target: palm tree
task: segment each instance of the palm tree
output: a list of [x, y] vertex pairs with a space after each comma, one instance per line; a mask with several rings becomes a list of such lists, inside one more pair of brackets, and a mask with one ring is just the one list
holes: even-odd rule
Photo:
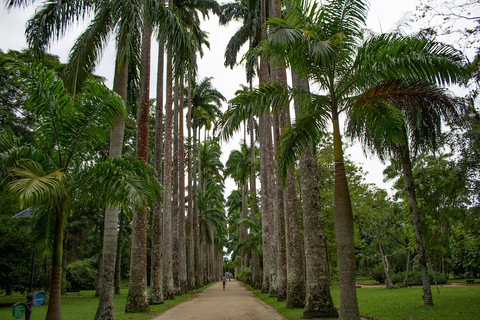
[[[250, 174], [252, 164], [250, 161], [250, 151], [244, 140], [241, 144], [241, 150], [232, 150], [226, 163], [225, 174], [227, 176], [231, 176], [242, 191], [242, 209], [240, 219], [247, 219], [247, 207], [248, 185], [248, 181]], [[239, 225], [239, 241], [246, 241], [248, 237], [248, 231], [244, 225]], [[246, 254], [241, 254], [241, 267], [248, 267], [248, 259]]]
[[[431, 292], [426, 261], [426, 253], [424, 248], [420, 223], [421, 219], [417, 204], [411, 157], [412, 149], [414, 154], [426, 150], [436, 150], [441, 134], [441, 117], [450, 118], [456, 114], [458, 102], [437, 86], [429, 83], [410, 83], [403, 81], [391, 81], [382, 84], [373, 89], [379, 91], [408, 91], [412, 92], [400, 101], [392, 101], [391, 105], [395, 108], [391, 110], [382, 110], [382, 104], [373, 112], [360, 107], [351, 109], [349, 113], [349, 122], [347, 128], [347, 132], [353, 139], [358, 138], [362, 143], [365, 150], [377, 155], [382, 161], [388, 157], [401, 163], [402, 171], [409, 204], [418, 252], [418, 258], [422, 274], [424, 305], [433, 305], [433, 300]], [[382, 123], [387, 123], [392, 112], [400, 117], [401, 125], [394, 128], [388, 128]]]
[[[284, 19], [268, 20], [272, 30], [272, 37], [264, 50], [274, 52], [278, 57], [282, 57], [295, 71], [316, 83], [326, 94], [302, 94], [297, 91], [288, 91], [281, 85], [264, 86], [248, 97], [242, 97], [236, 100], [246, 99], [243, 103], [248, 106], [254, 105], [264, 107], [273, 104], [274, 109], [281, 106], [294, 95], [304, 96], [305, 111], [292, 128], [285, 131], [281, 137], [279, 164], [281, 172], [285, 175], [288, 167], [310, 141], [314, 141], [320, 132], [325, 130], [326, 119], [330, 118], [333, 125], [335, 165], [335, 224], [341, 296], [340, 318], [358, 319], [359, 315], [355, 287], [355, 251], [353, 235], [353, 216], [343, 160], [343, 151], [339, 123], [339, 114], [353, 106], [354, 103], [367, 105], [366, 99], [360, 99], [363, 93], [388, 79], [401, 78], [437, 80], [444, 83], [454, 82], [460, 74], [458, 68], [463, 59], [454, 49], [431, 41], [390, 34], [375, 36], [363, 41], [363, 29], [368, 8], [364, 1], [352, 0], [334, 0], [320, 8], [316, 2], [310, 5], [303, 1], [295, 1], [288, 4], [289, 9]], [[225, 117], [230, 120], [225, 123], [224, 129], [235, 127], [238, 122], [252, 114], [245, 109], [241, 112], [238, 108], [226, 112]], [[370, 91], [372, 99], [386, 103], [392, 99], [400, 99], [398, 92], [388, 92]], [[390, 126], [398, 125], [398, 121], [393, 121]], [[402, 92], [402, 98], [409, 92]], [[255, 109], [249, 106], [250, 111]]]
[[[38, 134], [35, 144], [41, 151], [32, 152], [35, 157], [13, 151], [21, 146], [14, 146], [2, 157], [3, 161], [14, 161], [11, 170], [16, 179], [9, 184], [9, 188], [19, 199], [22, 205], [27, 206], [35, 205], [40, 207], [41, 216], [40, 220], [50, 219], [55, 225], [54, 229], [52, 273], [49, 304], [47, 314], [47, 319], [61, 319], [60, 292], [64, 215], [72, 208], [71, 204], [74, 195], [81, 185], [89, 186], [88, 193], [101, 195], [94, 200], [99, 204], [119, 205], [133, 199], [137, 208], [145, 205], [148, 193], [146, 174], [141, 171], [142, 166], [123, 159], [107, 159], [92, 166], [88, 164], [89, 159], [82, 159], [81, 152], [91, 146], [91, 141], [107, 138], [109, 129], [113, 127], [117, 118], [125, 113], [121, 99], [99, 83], [94, 81], [85, 82], [84, 92], [73, 99], [65, 90], [63, 84], [53, 72], [31, 68], [28, 72], [27, 81], [30, 97], [26, 105], [37, 114], [37, 129]], [[86, 169], [82, 175], [75, 171], [80, 167], [76, 164], [79, 160]], [[100, 190], [112, 190], [108, 188], [114, 188], [115, 192], [106, 194]], [[12, 155], [17, 155], [17, 159], [12, 159]]]

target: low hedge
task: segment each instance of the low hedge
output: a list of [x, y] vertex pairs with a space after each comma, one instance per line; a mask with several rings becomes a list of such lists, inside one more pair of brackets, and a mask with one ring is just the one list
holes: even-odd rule
[[[431, 285], [440, 284], [446, 284], [447, 280], [444, 274], [437, 272], [429, 272], [429, 278]], [[408, 285], [422, 285], [422, 276], [421, 271], [410, 271], [408, 275]], [[405, 272], [401, 272], [394, 274], [391, 278], [393, 283], [396, 284], [402, 284], [404, 280], [405, 276]]]

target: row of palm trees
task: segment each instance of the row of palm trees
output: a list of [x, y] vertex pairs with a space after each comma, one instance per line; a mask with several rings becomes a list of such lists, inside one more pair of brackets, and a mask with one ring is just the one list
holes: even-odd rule
[[[355, 287], [355, 257], [353, 213], [343, 159], [343, 150], [340, 127], [340, 116], [345, 113], [348, 122], [345, 134], [362, 142], [366, 150], [378, 154], [383, 159], [399, 159], [402, 164], [423, 279], [424, 305], [433, 305], [421, 233], [410, 161], [412, 151], [436, 148], [441, 127], [441, 117], [451, 118], [460, 112], [461, 103], [440, 86], [461, 82], [467, 75], [464, 57], [455, 49], [419, 35], [407, 36], [397, 34], [365, 35], [365, 23], [369, 4], [361, 0], [334, 0], [324, 4], [300, 0], [283, 1], [284, 13], [281, 17], [279, 3], [274, 1], [251, 5], [241, 2], [245, 10], [231, 11], [229, 16], [242, 20], [245, 26], [259, 20], [258, 29], [252, 29], [248, 37], [243, 33], [233, 38], [226, 52], [226, 65], [231, 65], [232, 53], [238, 48], [232, 42], [250, 39], [251, 47], [245, 61], [260, 59], [258, 88], [239, 92], [222, 118], [222, 136], [228, 138], [246, 121], [258, 115], [259, 127], [261, 199], [263, 248], [263, 283], [262, 290], [287, 301], [287, 307], [304, 307], [304, 317], [333, 317], [336, 312], [331, 301], [326, 266], [326, 254], [317, 176], [318, 171], [314, 154], [321, 136], [329, 127], [333, 128], [335, 171], [335, 207], [334, 212], [340, 292], [340, 318], [345, 319], [360, 319]], [[296, 205], [294, 167], [298, 164], [303, 219], [299, 219]], [[296, 121], [291, 126], [288, 105], [293, 100], [295, 105]], [[292, 69], [292, 88], [286, 86], [285, 65]], [[274, 160], [276, 164], [276, 172], [270, 171]], [[303, 239], [297, 233], [303, 227]], [[242, 237], [240, 228], [237, 237]]]
[[[162, 303], [164, 299], [173, 299], [175, 294], [182, 294], [215, 279], [222, 269], [218, 264], [224, 259], [214, 253], [216, 232], [220, 237], [223, 226], [223, 182], [221, 176], [222, 165], [218, 161], [220, 148], [217, 141], [210, 139], [199, 145], [201, 127], [208, 132], [224, 98], [211, 85], [210, 78], [195, 85], [196, 52], [202, 53], [202, 45], [207, 44], [206, 35], [200, 28], [199, 12], [205, 17], [211, 11], [218, 14], [218, 5], [215, 1], [191, 2], [187, 1], [171, 2], [168, 9], [159, 1], [134, 0], [130, 1], [50, 1], [43, 4], [28, 23], [26, 32], [29, 44], [39, 55], [47, 49], [51, 40], [63, 35], [71, 24], [89, 14], [93, 16], [90, 24], [77, 40], [71, 51], [64, 78], [67, 87], [74, 97], [83, 91], [86, 79], [96, 65], [109, 36], [115, 36], [117, 52], [113, 91], [137, 114], [136, 157], [146, 165], [148, 161], [150, 98], [150, 50], [152, 33], [156, 31], [160, 45], [155, 138], [155, 177], [163, 187], [163, 201], [157, 200], [153, 215], [151, 296], [147, 297], [147, 206], [138, 206], [133, 216], [129, 288], [126, 307], [126, 312], [143, 312], [148, 310], [150, 303]], [[114, 319], [112, 284], [113, 286], [118, 220], [118, 203], [110, 202], [105, 212], [104, 242], [98, 287], [100, 300], [95, 319]], [[185, 143], [183, 133], [184, 122], [183, 109], [186, 105], [189, 111], [187, 116], [188, 138], [190, 143], [187, 168], [188, 176], [189, 244], [188, 260], [189, 265], [187, 278], [187, 266], [185, 215]], [[109, 156], [120, 157], [122, 153], [124, 129], [124, 114], [119, 114], [111, 131]], [[52, 286], [47, 319], [61, 319], [60, 292]], [[55, 258], [52, 279], [59, 279], [61, 272], [61, 258]], [[163, 85], [166, 81], [166, 88], [165, 120], [163, 118]], [[10, 1], [8, 5], [28, 5], [28, 1]], [[53, 257], [61, 256], [61, 238], [54, 240], [60, 252]], [[166, 79], [163, 81], [163, 67], [166, 63]], [[224, 247], [217, 245], [217, 251], [221, 252]], [[168, 52], [164, 60], [164, 46]]]
[[[250, 148], [244, 144], [238, 154], [233, 152], [226, 173], [234, 178], [240, 190], [239, 222], [234, 226], [240, 244], [257, 235], [261, 224], [261, 246], [237, 246], [241, 266], [252, 266], [251, 283], [295, 308], [304, 307], [304, 317], [338, 317], [330, 295], [326, 257], [326, 249], [315, 153], [321, 137], [331, 125], [333, 129], [335, 164], [335, 225], [341, 298], [340, 317], [344, 319], [360, 319], [355, 288], [355, 251], [352, 207], [343, 160], [343, 150], [339, 119], [344, 113], [348, 121], [346, 133], [383, 158], [398, 158], [402, 162], [424, 282], [424, 304], [433, 304], [429, 286], [409, 154], [423, 148], [435, 148], [441, 127], [439, 118], [455, 116], [460, 104], [439, 86], [457, 82], [467, 75], [463, 56], [452, 48], [422, 37], [395, 34], [363, 35], [369, 5], [361, 0], [333, 0], [323, 5], [300, 0], [280, 2], [276, 1], [240, 2], [219, 7], [216, 2], [172, 1], [167, 9], [161, 1], [59, 1], [48, 1], [27, 24], [27, 36], [30, 45], [40, 53], [47, 49], [51, 40], [64, 34], [70, 24], [90, 13], [93, 18], [72, 49], [65, 77], [66, 86], [74, 97], [85, 91], [87, 75], [93, 70], [109, 35], [115, 35], [117, 49], [114, 90], [127, 106], [135, 110], [137, 120], [136, 157], [146, 166], [148, 162], [150, 98], [150, 48], [152, 35], [156, 34], [160, 45], [155, 130], [154, 175], [163, 188], [163, 200], [156, 199], [153, 211], [151, 294], [146, 296], [148, 208], [137, 204], [133, 218], [130, 275], [126, 312], [147, 312], [150, 303], [158, 303], [213, 280], [221, 273], [222, 253], [225, 243], [222, 165], [219, 161], [220, 148], [217, 138], [207, 137], [224, 97], [212, 88], [208, 78], [196, 85], [195, 56], [208, 41], [200, 26], [199, 14], [222, 13], [221, 22], [240, 19], [244, 23], [226, 49], [226, 65], [234, 66], [240, 46], [248, 40], [251, 48], [245, 58], [247, 79], [250, 85], [237, 93], [221, 122], [221, 135], [228, 139], [242, 124], [249, 127]], [[119, 201], [112, 198], [105, 213], [104, 240], [99, 282], [100, 302], [96, 319], [113, 319], [113, 281], [117, 234]], [[110, 133], [110, 157], [120, 157], [122, 152], [124, 124], [122, 115], [118, 114]], [[52, 289], [47, 319], [61, 319], [60, 292]], [[60, 279], [61, 237], [57, 239], [52, 279]], [[255, 142], [259, 142], [260, 201], [257, 205]], [[184, 135], [183, 106], [187, 106], [187, 144]], [[292, 70], [292, 87], [287, 87], [286, 66]], [[294, 104], [296, 122], [291, 124], [290, 101]], [[12, 5], [30, 4], [30, 1], [8, 1]], [[253, 88], [253, 76], [258, 75], [260, 86]], [[165, 115], [162, 109], [165, 83]], [[200, 143], [202, 127], [206, 130]], [[295, 170], [298, 165], [298, 188]], [[263, 258], [263, 274], [259, 269]], [[185, 170], [188, 184], [185, 189]]]

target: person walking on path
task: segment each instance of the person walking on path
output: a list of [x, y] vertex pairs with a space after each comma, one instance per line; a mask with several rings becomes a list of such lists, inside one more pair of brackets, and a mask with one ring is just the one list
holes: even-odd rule
[[223, 290], [225, 290], [226, 280], [225, 274], [222, 278], [223, 286]]

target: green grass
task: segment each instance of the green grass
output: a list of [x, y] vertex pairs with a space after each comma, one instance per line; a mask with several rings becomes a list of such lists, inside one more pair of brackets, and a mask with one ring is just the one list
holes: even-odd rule
[[[98, 304], [98, 298], [93, 297], [94, 291], [81, 291], [80, 294], [76, 293], [70, 293], [62, 298], [62, 314], [64, 320], [78, 320], [93, 319], [95, 315]], [[129, 320], [131, 319], [148, 320], [190, 298], [193, 294], [189, 293], [184, 295], [175, 297], [175, 300], [167, 300], [164, 304], [158, 305], [151, 305], [149, 313], [130, 314], [126, 314], [124, 310], [126, 303], [127, 295], [114, 296], [114, 303], [115, 315], [117, 320]], [[16, 297], [0, 297], [0, 319], [13, 319], [11, 306], [16, 302], [27, 302], [24, 296]], [[47, 308], [47, 304], [33, 308], [31, 320], [41, 320], [45, 319]], [[212, 283], [197, 290], [197, 293], [202, 291], [215, 283]], [[124, 293], [122, 289], [122, 294]]]
[[[480, 319], [480, 286], [473, 286], [469, 287], [440, 287], [440, 293], [438, 293], [436, 287], [432, 287], [432, 291], [435, 305], [434, 307], [422, 307], [422, 287], [414, 287], [391, 290], [383, 288], [358, 288], [357, 293], [360, 311], [361, 314], [377, 317], [384, 320], [395, 320], [406, 319], [410, 316], [416, 320], [451, 319], [458, 319], [467, 320]], [[281, 315], [290, 320], [302, 318], [303, 309], [287, 309], [284, 302], [279, 302], [274, 298], [269, 298], [267, 294], [263, 294], [256, 289], [254, 292], [256, 296], [276, 309]], [[336, 285], [331, 291], [335, 305], [339, 307], [339, 289]]]

